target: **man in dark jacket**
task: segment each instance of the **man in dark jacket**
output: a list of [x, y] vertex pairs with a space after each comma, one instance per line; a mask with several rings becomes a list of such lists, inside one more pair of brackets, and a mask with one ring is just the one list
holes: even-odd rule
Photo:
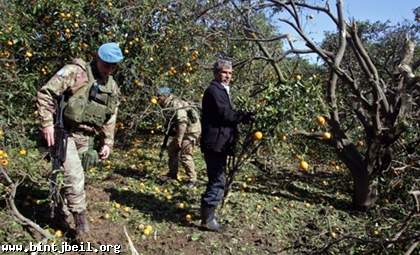
[[253, 116], [249, 113], [244, 113], [233, 110], [231, 102], [229, 85], [232, 75], [232, 65], [230, 61], [222, 60], [218, 60], [213, 67], [214, 79], [204, 93], [202, 103], [202, 128], [201, 147], [207, 167], [208, 182], [206, 190], [202, 196], [201, 203], [201, 211], [202, 227], [214, 231], [218, 231], [222, 229], [215, 216], [215, 209], [222, 199], [224, 194], [225, 180], [225, 170], [227, 162], [227, 158], [232, 152], [234, 144], [236, 128], [239, 123], [246, 123], [250, 121]]

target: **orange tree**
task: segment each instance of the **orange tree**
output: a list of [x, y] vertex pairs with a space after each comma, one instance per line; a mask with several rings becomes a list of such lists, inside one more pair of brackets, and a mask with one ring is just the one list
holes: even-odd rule
[[[374, 205], [378, 194], [378, 182], [387, 183], [391, 180], [402, 181], [398, 177], [402, 170], [416, 169], [418, 137], [418, 80], [418, 47], [414, 44], [418, 37], [418, 24], [412, 24], [405, 29], [397, 29], [383, 37], [362, 37], [356, 22], [348, 23], [343, 16], [343, 1], [336, 1], [336, 16], [327, 2], [324, 6], [313, 5], [304, 1], [274, 1], [246, 2], [238, 6], [236, 14], [243, 16], [242, 27], [248, 36], [259, 48], [261, 53], [259, 59], [269, 63], [277, 73], [278, 80], [276, 87], [290, 86], [290, 79], [281, 72], [287, 72], [287, 67], [280, 63], [289, 56], [310, 53], [316, 54], [325, 64], [323, 68], [325, 87], [317, 91], [323, 93], [320, 102], [326, 105], [320, 108], [313, 104], [299, 104], [305, 108], [303, 115], [295, 115], [301, 124], [299, 128], [306, 131], [297, 132], [307, 137], [322, 140], [324, 145], [333, 149], [338, 157], [350, 171], [354, 181], [353, 203], [355, 208], [366, 209]], [[320, 46], [312, 40], [304, 30], [304, 17], [311, 17], [316, 12], [326, 14], [337, 27], [337, 32], [331, 39], [335, 47]], [[297, 48], [290, 35], [285, 34], [274, 36], [265, 34], [247, 15], [251, 9], [257, 12], [274, 13], [274, 17], [292, 28], [300, 39], [305, 42], [305, 48]], [[301, 117], [308, 113], [310, 109], [321, 110], [330, 133], [313, 132]], [[264, 43], [284, 39], [290, 46], [288, 51], [273, 51], [266, 47]], [[405, 185], [406, 191], [418, 187], [418, 182], [414, 181]], [[295, 99], [292, 92], [286, 104], [292, 105]], [[410, 175], [412, 180], [417, 180], [416, 175]], [[351, 56], [352, 62], [347, 61]], [[401, 153], [406, 156], [400, 158]], [[388, 176], [388, 181], [383, 179]], [[393, 176], [388, 175], [393, 172]]]
[[6, 141], [24, 143], [25, 139], [10, 139], [16, 137], [24, 137], [27, 132], [36, 130], [36, 110], [34, 106], [34, 97], [38, 88], [44, 84], [62, 65], [70, 62], [72, 58], [79, 57], [89, 60], [102, 42], [114, 41], [119, 43], [126, 57], [115, 76], [121, 88], [123, 95], [118, 127], [155, 127], [150, 113], [158, 112], [156, 107], [150, 104], [150, 99], [154, 96], [157, 86], [168, 85], [174, 88], [176, 93], [188, 98], [198, 101], [203, 86], [202, 79], [208, 77], [206, 67], [210, 58], [219, 49], [214, 45], [221, 45], [222, 38], [207, 38], [211, 33], [206, 24], [200, 24], [195, 21], [197, 14], [207, 6], [191, 1], [185, 1], [181, 4], [168, 1], [79, 1], [15, 1], [1, 2], [0, 63], [2, 70], [0, 76], [1, 84], [0, 125], [6, 132]]
[[[37, 2], [19, 1], [1, 2], [2, 8], [0, 36], [0, 64], [4, 71], [0, 75], [2, 91], [0, 109], [3, 113], [0, 117], [0, 125], [5, 131], [4, 146], [17, 147], [29, 144], [33, 139], [26, 139], [29, 134], [36, 134], [37, 126], [34, 96], [39, 88], [61, 67], [77, 56], [87, 60], [91, 59], [97, 48], [103, 42], [114, 41], [119, 43], [126, 57], [115, 74], [115, 78], [122, 89], [122, 101], [117, 126], [120, 134], [131, 134], [144, 129], [155, 130], [162, 124], [159, 119], [161, 109], [151, 100], [155, 95], [156, 87], [167, 85], [173, 88], [176, 94], [198, 103], [204, 90], [212, 78], [211, 65], [219, 57], [231, 59], [235, 65], [234, 95], [237, 99], [238, 109], [259, 111], [257, 124], [254, 129], [277, 137], [289, 132], [295, 123], [296, 117], [313, 119], [313, 113], [306, 114], [302, 105], [314, 105], [315, 98], [309, 96], [315, 92], [313, 85], [319, 82], [318, 78], [311, 80], [310, 75], [292, 68], [284, 72], [270, 62], [264, 63], [256, 60], [269, 57], [259, 54], [262, 45], [254, 45], [259, 34], [253, 31], [236, 30], [243, 18], [235, 14], [236, 5], [227, 3], [210, 3], [198, 1], [175, 2], [171, 1], [78, 1], [50, 1], [42, 0]], [[252, 16], [252, 22], [257, 23], [264, 33], [274, 35], [274, 27], [268, 24], [266, 15], [259, 14]], [[282, 42], [274, 41], [264, 43], [264, 47], [274, 50], [282, 47]], [[290, 83], [279, 86], [278, 80], [285, 80], [284, 76], [290, 78]], [[292, 104], [289, 97], [294, 90], [299, 92]], [[292, 60], [283, 66], [294, 66], [301, 60]], [[263, 143], [275, 142], [275, 139], [263, 139]], [[288, 105], [295, 110], [285, 110]]]
[[[24, 143], [25, 139], [9, 139], [13, 137], [24, 137], [27, 132], [36, 131], [36, 110], [34, 106], [34, 96], [37, 90], [63, 65], [70, 62], [72, 58], [79, 57], [89, 60], [102, 42], [114, 41], [119, 43], [126, 57], [115, 75], [123, 94], [118, 127], [131, 131], [144, 128], [155, 129], [158, 125], [155, 120], [160, 109], [151, 102], [157, 87], [164, 85], [172, 86], [176, 94], [199, 103], [202, 92], [212, 77], [211, 66], [215, 59], [221, 57], [230, 58], [239, 66], [236, 84], [240, 85], [239, 92], [250, 96], [249, 87], [271, 75], [266, 72], [258, 77], [248, 76], [243, 64], [239, 62], [256, 52], [251, 43], [237, 39], [239, 35], [234, 28], [234, 23], [222, 17], [232, 17], [233, 7], [220, 4], [192, 1], [175, 2], [171, 1], [78, 1], [42, 1], [14, 1], [2, 2], [0, 38], [0, 64], [4, 70], [0, 75], [2, 92], [0, 109], [3, 113], [0, 122], [3, 129], [7, 129], [6, 138], [11, 142]], [[258, 19], [261, 24], [267, 23], [264, 16], [259, 15]], [[278, 42], [273, 42], [273, 47], [280, 46]], [[213, 11], [219, 6], [218, 12]]]
[[[211, 7], [201, 18], [206, 24], [212, 24], [213, 29], [221, 36], [227, 38], [226, 49], [223, 53], [227, 58], [232, 58], [234, 65], [234, 79], [231, 86], [236, 109], [256, 112], [256, 119], [252, 126], [241, 127], [241, 133], [237, 150], [236, 168], [240, 168], [242, 161], [248, 159], [257, 164], [263, 158], [271, 160], [278, 165], [279, 154], [292, 152], [295, 156], [301, 158], [306, 154], [310, 154], [310, 144], [297, 137], [293, 136], [296, 127], [312, 129], [319, 129], [314, 120], [318, 114], [327, 112], [327, 107], [322, 101], [323, 88], [319, 84], [323, 81], [318, 74], [320, 68], [312, 65], [299, 58], [285, 59], [282, 50], [282, 42], [276, 39], [277, 37], [274, 25], [270, 25], [264, 13], [254, 13], [245, 10], [241, 12], [243, 6], [233, 1], [227, 4], [217, 4]], [[263, 132], [263, 139], [250, 143], [255, 131]], [[284, 58], [283, 62], [274, 62], [271, 57]], [[290, 143], [289, 139], [293, 139], [294, 143]], [[248, 24], [244, 29], [242, 24]], [[232, 181], [231, 175], [228, 181]]]

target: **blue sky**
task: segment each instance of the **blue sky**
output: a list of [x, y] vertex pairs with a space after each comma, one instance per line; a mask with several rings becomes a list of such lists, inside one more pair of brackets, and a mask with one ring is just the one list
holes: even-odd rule
[[[385, 21], [389, 20], [393, 24], [407, 19], [412, 21], [414, 19], [413, 10], [420, 5], [420, 0], [348, 0], [344, 2], [344, 13], [347, 21], [348, 19], [353, 18], [357, 20], [381, 21]], [[303, 18], [303, 22], [305, 30], [317, 43], [323, 40], [324, 31], [332, 31], [336, 29], [333, 24], [324, 13], [311, 12], [311, 17]], [[278, 24], [279, 33], [292, 33], [292, 29], [284, 24]], [[335, 0], [330, 0], [330, 8], [335, 11]], [[313, 0], [307, 2], [318, 3], [325, 3], [325, 0]], [[301, 46], [304, 45], [296, 40], [296, 45]]]
[[389, 20], [392, 22], [396, 22], [401, 21], [404, 19], [413, 19], [414, 17], [412, 10], [419, 6], [420, 6], [420, 1], [416, 0], [352, 0], [345, 1], [345, 10], [347, 18], [352, 16], [359, 19], [368, 19], [372, 21], [380, 20], [384, 21]]

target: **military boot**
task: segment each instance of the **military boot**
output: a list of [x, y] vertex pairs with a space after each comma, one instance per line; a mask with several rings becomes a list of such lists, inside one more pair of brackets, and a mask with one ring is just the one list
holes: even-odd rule
[[202, 206], [201, 209], [201, 227], [202, 227], [207, 230], [216, 232], [220, 232], [222, 230], [222, 226], [217, 222], [215, 215], [215, 207]]
[[87, 242], [87, 241], [89, 237], [89, 232], [90, 230], [88, 221], [86, 216], [86, 212], [84, 211], [83, 211], [79, 213], [73, 213], [75, 225], [76, 227], [76, 239], [80, 242]]
[[61, 230], [65, 233], [69, 232], [71, 228], [70, 227], [70, 218], [71, 214], [67, 215], [66, 213], [59, 209], [54, 209], [55, 211], [54, 216], [52, 220], [55, 227]]
[[160, 177], [160, 181], [163, 183], [171, 182], [173, 181], [177, 181], [177, 176], [176, 174], [168, 173], [165, 175]]

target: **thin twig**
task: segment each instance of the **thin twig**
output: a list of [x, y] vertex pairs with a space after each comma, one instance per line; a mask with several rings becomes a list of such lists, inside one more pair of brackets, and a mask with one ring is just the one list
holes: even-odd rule
[[420, 195], [420, 191], [416, 190], [417, 191], [412, 191], [408, 193], [413, 195], [416, 202], [417, 210], [417, 212], [420, 212], [420, 203], [419, 199]]
[[128, 245], [132, 255], [139, 255], [139, 254], [134, 245], [129, 235], [128, 234], [126, 227], [125, 225], [123, 228], [123, 229], [128, 241]]

